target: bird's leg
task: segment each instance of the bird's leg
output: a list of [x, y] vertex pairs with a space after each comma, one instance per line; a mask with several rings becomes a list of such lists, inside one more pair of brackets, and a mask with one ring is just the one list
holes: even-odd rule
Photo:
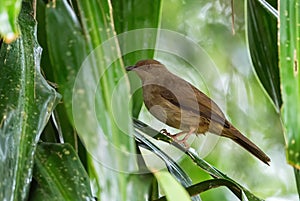
[[186, 134], [183, 139], [179, 140], [177, 140], [178, 142], [183, 143], [185, 147], [189, 147], [189, 144], [188, 146], [187, 141], [191, 134], [192, 135], [196, 130], [196, 128], [194, 127], [190, 127], [190, 130], [188, 132], [186, 131], [181, 132], [177, 134], [174, 135], [176, 136], [172, 136], [176, 139], [179, 135], [180, 136], [184, 134]]
[[[196, 130], [196, 128], [191, 126], [189, 131], [182, 131], [173, 135], [172, 136], [169, 132], [168, 133], [166, 129], [162, 129], [160, 132], [164, 134], [165, 134], [170, 137], [174, 140], [179, 143], [182, 143], [185, 147], [189, 147], [189, 146], [186, 141], [188, 140], [189, 136], [195, 132]], [[186, 134], [183, 139], [180, 140], [177, 138], [183, 135]]]
[[161, 129], [160, 132], [161, 133], [166, 135], [172, 138], [178, 140], [176, 138], [180, 137], [180, 136], [185, 134], [189, 132], [185, 131], [182, 131], [178, 133], [174, 134], [169, 133], [166, 129]]

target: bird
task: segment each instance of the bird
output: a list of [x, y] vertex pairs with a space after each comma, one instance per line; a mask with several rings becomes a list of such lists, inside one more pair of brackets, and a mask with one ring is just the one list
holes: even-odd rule
[[[146, 107], [151, 114], [160, 121], [171, 127], [181, 130], [182, 131], [172, 136], [176, 139], [182, 135], [186, 136], [180, 141], [185, 145], [186, 141], [191, 134], [206, 134], [207, 132], [229, 138], [241, 146], [263, 162], [268, 165], [271, 160], [261, 149], [252, 142], [228, 121], [218, 105], [205, 94], [188, 82], [169, 71], [165, 65], [154, 59], [139, 60], [135, 65], [126, 67], [126, 71], [135, 71], [142, 82], [143, 100]], [[165, 129], [161, 129], [163, 133], [169, 134]]]

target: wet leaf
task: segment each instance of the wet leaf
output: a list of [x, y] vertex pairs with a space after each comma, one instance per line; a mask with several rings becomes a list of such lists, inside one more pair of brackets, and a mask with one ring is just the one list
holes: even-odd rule
[[20, 28], [21, 36], [14, 42], [8, 45], [2, 44], [0, 52], [0, 147], [0, 200], [26, 200], [32, 175], [32, 171], [35, 151], [39, 137], [52, 111], [58, 102], [60, 96], [48, 84], [42, 76], [40, 70], [41, 49], [36, 40], [35, 20], [31, 17], [32, 10], [31, 5], [27, 3], [23, 3], [21, 12], [18, 20]]
[[35, 190], [31, 196], [31, 200], [41, 200], [42, 197], [44, 201], [45, 200], [53, 200], [57, 201], [72, 200], [95, 200], [91, 192], [90, 183], [89, 178], [84, 168], [81, 163], [79, 158], [72, 146], [68, 144], [42, 143], [38, 145], [36, 154], [35, 159], [34, 178], [37, 182], [37, 186]]

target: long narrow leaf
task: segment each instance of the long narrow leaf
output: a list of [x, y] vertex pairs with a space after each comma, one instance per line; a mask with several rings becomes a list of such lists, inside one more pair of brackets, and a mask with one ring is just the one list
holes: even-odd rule
[[[192, 181], [190, 177], [179, 167], [176, 162], [154, 144], [149, 140], [143, 136], [140, 132], [142, 132], [138, 129], [137, 128], [135, 134], [136, 138], [140, 141], [140, 146], [147, 149], [155, 154], [164, 161], [170, 174], [175, 177], [178, 182], [180, 182], [183, 187], [188, 187], [192, 185]], [[193, 201], [197, 201], [201, 199], [197, 196], [195, 196], [191, 198]], [[138, 122], [136, 119], [135, 122]]]
[[174, 173], [174, 175], [182, 185], [186, 187], [192, 184], [191, 182], [193, 182], [191, 180], [185, 172], [165, 153], [161, 150], [155, 145], [141, 134], [139, 130], [137, 129], [135, 134], [136, 138], [140, 141], [140, 146], [149, 150], [153, 152], [160, 158], [164, 161], [167, 167], [171, 174]]
[[[186, 189], [190, 196], [199, 194], [208, 190], [219, 187], [224, 186], [225, 186], [232, 190], [237, 196], [241, 201], [242, 199], [242, 193], [241, 189], [235, 187], [235, 184], [227, 180], [223, 179], [212, 179], [210, 180], [204, 181], [196, 184], [187, 188]], [[166, 199], [166, 197], [164, 196], [157, 200], [154, 201], [165, 201]]]
[[298, 192], [300, 192], [299, 180], [300, 158], [300, 137], [299, 133], [300, 127], [300, 79], [299, 72], [300, 50], [300, 26], [299, 28], [300, 20], [300, 4], [299, 0], [293, 0], [291, 1], [280, 1], [280, 20], [279, 41], [280, 49], [279, 47], [280, 55], [280, 73], [283, 103], [281, 114], [285, 128], [285, 134], [287, 142], [287, 150], [286, 154], [288, 163], [294, 167], [298, 186]]
[[[175, 142], [170, 138], [168, 136], [164, 135], [152, 128], [142, 122], [138, 120], [134, 120], [134, 124], [137, 129], [150, 136], [162, 141], [170, 143], [180, 150], [184, 152], [203, 170], [209, 174], [213, 177], [219, 179], [224, 179], [235, 185], [235, 188], [237, 188], [244, 192], [247, 198], [251, 201], [259, 201], [262, 199], [260, 199], [255, 196], [248, 190], [237, 182], [232, 179], [205, 161], [197, 156], [191, 149], [186, 149], [182, 147], [182, 146]], [[236, 193], [236, 190], [232, 192]]]
[[38, 145], [35, 160], [34, 177], [38, 184], [37, 188], [31, 197], [31, 200], [39, 200], [43, 199], [44, 201], [49, 200], [84, 200], [88, 201], [95, 200], [92, 195], [88, 176], [77, 155], [72, 147], [68, 144], [42, 143]]
[[[150, 28], [159, 28], [160, 23], [162, 0], [143, 0], [142, 4], [140, 0], [113, 0], [112, 3], [114, 20], [114, 24], [116, 29], [117, 34], [125, 34], [132, 30], [140, 30]], [[154, 49], [156, 42], [157, 37], [153, 33], [145, 31], [143, 32], [141, 31], [139, 36], [130, 38], [132, 39], [124, 43], [120, 42], [120, 47], [124, 63], [127, 66], [135, 64], [136, 62], [140, 60], [154, 57]], [[133, 105], [132, 109], [133, 117], [137, 118], [143, 103], [141, 87], [133, 93], [132, 101]], [[135, 74], [129, 74], [131, 89], [136, 89], [135, 85], [139, 85], [140, 81]], [[147, 49], [140, 48], [141, 46], [148, 47], [154, 47]], [[133, 52], [125, 52], [126, 49], [131, 49]]]
[[[258, 0], [250, 0], [246, 1], [247, 7], [247, 28], [248, 44], [250, 52], [253, 65], [255, 69], [257, 75], [264, 88], [268, 94], [277, 110], [279, 110], [282, 103], [280, 89], [280, 87], [278, 61], [277, 33], [277, 18], [275, 17], [264, 7], [262, 5]], [[270, 0], [273, 6], [277, 6], [276, 0]]]
[[[128, 187], [127, 182], [129, 175], [119, 173], [118, 171], [128, 172], [135, 171], [136, 167], [135, 154], [134, 139], [128, 135], [131, 127], [128, 111], [123, 105], [128, 105], [129, 99], [129, 86], [127, 78], [121, 79], [125, 74], [122, 63], [119, 61], [111, 65], [117, 58], [120, 58], [117, 41], [112, 39], [106, 46], [101, 46], [104, 42], [114, 36], [109, 1], [76, 1], [75, 7], [81, 12], [76, 15], [72, 9], [66, 1], [59, 0], [52, 3], [47, 6], [46, 14], [48, 45], [52, 65], [55, 69], [55, 75], [59, 88], [62, 92], [65, 105], [70, 118], [86, 148], [90, 154], [88, 164], [88, 170], [94, 184], [94, 188], [99, 199], [126, 200]], [[57, 43], [57, 36], [60, 35], [60, 43]], [[123, 83], [118, 84], [120, 79]], [[78, 14], [81, 19], [77, 19]]]
[[[129, 175], [125, 174], [120, 174], [119, 171], [130, 173], [136, 170], [136, 163], [134, 138], [130, 136], [131, 130], [130, 123], [131, 119], [128, 112], [129, 108], [123, 106], [129, 106], [129, 82], [125, 75], [125, 71], [122, 62], [118, 42], [114, 37], [115, 33], [113, 22], [113, 17], [111, 11], [111, 2], [107, 0], [103, 1], [97, 0], [91, 1], [77, 1], [78, 6], [83, 29], [87, 39], [87, 44], [92, 52], [82, 66], [77, 78], [74, 89], [75, 93], [73, 97], [73, 114], [79, 113], [74, 118], [77, 127], [86, 147], [96, 160], [91, 160], [89, 165], [94, 167], [96, 175], [94, 175], [101, 192], [98, 196], [105, 200], [108, 197], [113, 200], [126, 200], [128, 193], [128, 179]], [[86, 104], [81, 104], [83, 100]], [[83, 115], [83, 111], [88, 111]], [[88, 123], [83, 124], [84, 120]], [[81, 91], [85, 92], [82, 95]]]
[[59, 95], [47, 83], [40, 73], [40, 68], [39, 64], [42, 50], [39, 46], [36, 40], [36, 26], [35, 21], [32, 17], [32, 9], [31, 5], [27, 3], [23, 3], [21, 12], [19, 18], [19, 23], [21, 35], [16, 41], [9, 45], [2, 44], [0, 54], [0, 149], [0, 200], [26, 200], [30, 182], [32, 177], [32, 172], [35, 150], [40, 135], [52, 111], [59, 99]]

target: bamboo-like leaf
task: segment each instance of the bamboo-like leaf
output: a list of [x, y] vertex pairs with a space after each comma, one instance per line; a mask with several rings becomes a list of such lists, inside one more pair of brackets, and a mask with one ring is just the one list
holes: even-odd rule
[[[135, 152], [134, 138], [132, 136], [132, 131], [129, 104], [129, 83], [125, 74], [125, 70], [121, 58], [118, 42], [114, 37], [115, 33], [111, 11], [111, 2], [107, 0], [103, 1], [96, 0], [92, 1], [77, 1], [84, 32], [88, 39], [87, 44], [92, 52], [86, 60], [82, 67], [75, 84], [75, 93], [73, 96], [73, 109], [76, 105], [76, 113], [81, 114], [74, 117], [77, 129], [85, 144], [87, 149], [98, 161], [94, 160], [90, 162], [90, 166], [94, 165], [96, 174], [94, 175], [99, 187], [102, 191], [100, 197], [104, 199], [108, 197], [113, 200], [126, 200], [129, 193], [127, 185], [130, 185], [128, 181], [129, 175], [119, 173], [120, 171], [129, 173], [137, 170]], [[88, 111], [85, 116], [82, 115], [84, 111]], [[90, 113], [96, 115], [91, 117]], [[85, 94], [80, 94], [82, 90]], [[89, 80], [85, 79], [89, 76]], [[85, 100], [85, 104], [81, 103]]]
[[177, 165], [175, 161], [174, 161], [165, 153], [154, 144], [146, 138], [140, 133], [139, 134], [139, 130], [137, 129], [135, 134], [136, 138], [140, 141], [139, 146], [140, 146], [149, 150], [154, 153], [160, 158], [164, 161], [167, 167], [169, 172], [185, 187], [192, 185], [192, 182], [189, 176]]
[[9, 43], [13, 41], [18, 37], [19, 33], [19, 29], [17, 21], [18, 19], [19, 13], [21, 9], [21, 5], [22, 1], [20, 0], [0, 0], [0, 36], [2, 36], [3, 37], [5, 42]]
[[[47, 6], [45, 13], [45, 17], [47, 40], [47, 45], [50, 58], [55, 81], [58, 85], [58, 89], [62, 95], [64, 101], [64, 105], [67, 111], [69, 117], [73, 122], [72, 109], [72, 91], [77, 72], [79, 71], [79, 69], [87, 54], [87, 47], [83, 33], [79, 22], [72, 11], [67, 2], [62, 0], [59, 0]], [[60, 43], [57, 39], [58, 35], [59, 36]], [[60, 31], [64, 29], [64, 32]]]
[[287, 149], [286, 154], [288, 163], [298, 170], [295, 171], [298, 187], [298, 191], [300, 192], [299, 180], [300, 158], [300, 137], [299, 133], [300, 127], [300, 79], [299, 72], [300, 50], [300, 26], [299, 28], [300, 20], [300, 4], [299, 0], [294, 0], [290, 1], [280, 1], [280, 28], [279, 32], [280, 58], [280, 72], [282, 95], [283, 103], [281, 113], [282, 118], [285, 128], [285, 133], [287, 144]]
[[[234, 184], [236, 189], [237, 187], [239, 189], [239, 191], [244, 192], [244, 193], [249, 201], [261, 201], [261, 199], [260, 199], [254, 195], [248, 190], [237, 182], [227, 176], [216, 168], [211, 165], [204, 160], [198, 157], [193, 151], [189, 149], [187, 150], [167, 136], [157, 131], [149, 126], [138, 120], [134, 120], [134, 124], [135, 128], [144, 133], [158, 140], [161, 140], [165, 142], [170, 143], [174, 146], [180, 150], [184, 152], [203, 170], [209, 174], [213, 177], [219, 179], [224, 179], [229, 181], [229, 183]], [[230, 190], [234, 192], [236, 195], [237, 190], [232, 188]]]
[[[187, 188], [186, 189], [190, 196], [196, 195], [211, 189], [223, 186], [225, 186], [232, 190], [237, 196], [241, 201], [242, 199], [242, 193], [241, 189], [235, 187], [235, 184], [227, 180], [223, 179], [213, 179], [205, 181], [193, 185]], [[165, 201], [166, 199], [166, 197], [164, 196], [159, 199], [154, 201]]]
[[[112, 0], [114, 23], [117, 33], [120, 34], [128, 32], [132, 30], [141, 29], [154, 28], [158, 28], [160, 24], [161, 10], [161, 0], [144, 0], [142, 4], [139, 0]], [[153, 37], [153, 33], [149, 33], [145, 32], [135, 40], [134, 39], [127, 43], [120, 43], [121, 52], [126, 49], [131, 49], [124, 46], [130, 46], [133, 51], [135, 47], [141, 47], [141, 43], [145, 47], [153, 47], [153, 49], [135, 49], [135, 51], [128, 54], [122, 54], [125, 65], [131, 65], [135, 64], [138, 60], [149, 58], [153, 58], [155, 50], [154, 49], [156, 42], [156, 37]], [[147, 9], [144, 8], [147, 7]]]
[[[167, 168], [171, 175], [175, 177], [178, 182], [180, 182], [183, 187], [188, 187], [192, 185], [192, 181], [190, 177], [184, 172], [176, 162], [149, 140], [142, 135], [140, 130], [136, 127], [137, 128], [135, 134], [136, 139], [140, 142], [139, 143], [138, 145], [142, 147], [147, 149], [152, 152], [156, 155], [163, 160]], [[201, 199], [199, 198], [201, 197], [196, 196], [192, 197], [192, 201], [197, 201]], [[134, 120], [135, 124], [133, 125], [137, 126], [142, 124], [138, 120]]]
[[18, 19], [21, 35], [17, 40], [9, 45], [2, 44], [0, 52], [0, 147], [0, 200], [26, 200], [30, 182], [32, 177], [32, 171], [35, 151], [38, 140], [41, 133], [53, 109], [58, 102], [59, 96], [54, 89], [50, 87], [40, 73], [40, 65], [41, 49], [36, 40], [36, 26], [35, 21], [32, 17], [32, 8], [30, 3], [23, 3], [20, 15]]
[[[99, 46], [107, 40], [114, 36], [114, 32], [110, 14], [110, 1], [76, 1], [75, 7], [78, 7], [81, 24], [77, 18], [75, 13], [66, 1], [59, 0], [47, 5], [46, 14], [48, 45], [51, 62], [55, 72], [55, 77], [63, 96], [65, 105], [68, 112], [69, 116], [77, 130], [87, 150], [91, 155], [88, 160], [88, 170], [91, 177], [95, 182], [95, 190], [99, 199], [126, 200], [128, 188], [128, 174], [121, 174], [117, 171], [134, 172], [136, 168], [134, 139], [129, 135], [131, 128], [129, 123], [131, 119], [127, 109], [122, 105], [128, 105], [129, 99], [129, 84], [125, 76], [125, 70], [119, 59], [115, 64], [111, 64], [120, 57], [118, 43], [113, 39], [108, 42], [106, 46]], [[57, 36], [60, 36], [60, 43], [57, 43]]]
[[[187, 155], [202, 169], [208, 173], [215, 178], [219, 179], [223, 179], [227, 180], [233, 184], [235, 184], [235, 188], [239, 188], [240, 190], [240, 191], [244, 192], [246, 196], [249, 201], [261, 201], [263, 200], [259, 198], [254, 195], [248, 190], [237, 182], [230, 178], [225, 174], [220, 171], [216, 168], [211, 165], [202, 159], [200, 158], [191, 151], [186, 151]], [[229, 190], [232, 190], [234, 194], [236, 192], [231, 189]], [[235, 190], [234, 187], [233, 189]]]
[[[262, 85], [271, 99], [273, 103], [278, 111], [282, 103], [280, 89], [279, 71], [278, 64], [278, 58], [277, 35], [277, 20], [275, 16], [263, 7], [261, 3], [257, 0], [250, 0], [245, 2], [247, 5], [247, 28], [248, 44], [250, 52], [253, 65], [255, 69], [257, 75]], [[269, 0], [272, 6], [277, 7], [277, 0]]]
[[[36, 13], [38, 24], [37, 30], [37, 34], [38, 40], [43, 49], [41, 64], [42, 69], [47, 79], [53, 86], [57, 87], [60, 92], [70, 96], [70, 90], [68, 90], [67, 85], [62, 81], [67, 77], [61, 77], [66, 75], [62, 69], [56, 68], [60, 66], [52, 66], [48, 50], [46, 29], [49, 25], [49, 18], [45, 17], [47, 7], [46, 3], [42, 0], [36, 0], [37, 4]], [[73, 120], [68, 118], [68, 110], [66, 110], [66, 106], [70, 106], [67, 103], [65, 104], [59, 104], [55, 109], [53, 116], [61, 131], [62, 140], [61, 142], [69, 143], [78, 151], [82, 146], [75, 130], [73, 126], [69, 121]], [[84, 49], [81, 50], [77, 56], [75, 62], [76, 63], [83, 62], [79, 60], [83, 60], [80, 56], [84, 57]], [[73, 61], [69, 57], [65, 56], [66, 63], [72, 64]], [[85, 158], [86, 152], [82, 150], [81, 152], [78, 152], [81, 158]], [[79, 31], [79, 36], [76, 38], [78, 46], [81, 46], [79, 37], [81, 32]], [[50, 132], [56, 133], [56, 128], [50, 126]], [[66, 51], [68, 51], [67, 46], [63, 46], [59, 48], [61, 48]], [[43, 134], [42, 137], [49, 136], [46, 131], [44, 136]], [[56, 79], [54, 79], [54, 71], [56, 76]], [[71, 82], [70, 77], [66, 79]], [[53, 47], [52, 42], [49, 47]], [[55, 37], [49, 36], [51, 39]], [[60, 71], [61, 70], [61, 73], [56, 73]], [[77, 28], [75, 32], [79, 30]], [[74, 35], [70, 35], [70, 39], [71, 37]], [[57, 48], [60, 46], [55, 46]]]
[[31, 196], [31, 200], [41, 200], [42, 197], [44, 201], [49, 200], [61, 201], [68, 200], [95, 200], [91, 192], [89, 178], [76, 153], [72, 146], [68, 144], [42, 143], [38, 145], [36, 154], [35, 159], [35, 166], [33, 175], [35, 180], [37, 181], [37, 187]]
[[[162, 3], [161, 0], [143, 0], [143, 4], [138, 0], [113, 0], [112, 3], [113, 9], [114, 23], [118, 34], [130, 33], [131, 30], [153, 28], [159, 28], [160, 24], [161, 10]], [[133, 65], [140, 60], [154, 57], [155, 48], [157, 36], [152, 33], [146, 31], [142, 32], [141, 30], [141, 34], [124, 43], [121, 42], [120, 45], [122, 55], [125, 66]], [[133, 105], [132, 109], [133, 117], [137, 118], [143, 103], [141, 86], [133, 94], [132, 101]], [[129, 74], [131, 89], [136, 89], [140, 82], [139, 78], [134, 74]], [[126, 52], [129, 48], [133, 52]], [[139, 48], [144, 46], [146, 48]]]

